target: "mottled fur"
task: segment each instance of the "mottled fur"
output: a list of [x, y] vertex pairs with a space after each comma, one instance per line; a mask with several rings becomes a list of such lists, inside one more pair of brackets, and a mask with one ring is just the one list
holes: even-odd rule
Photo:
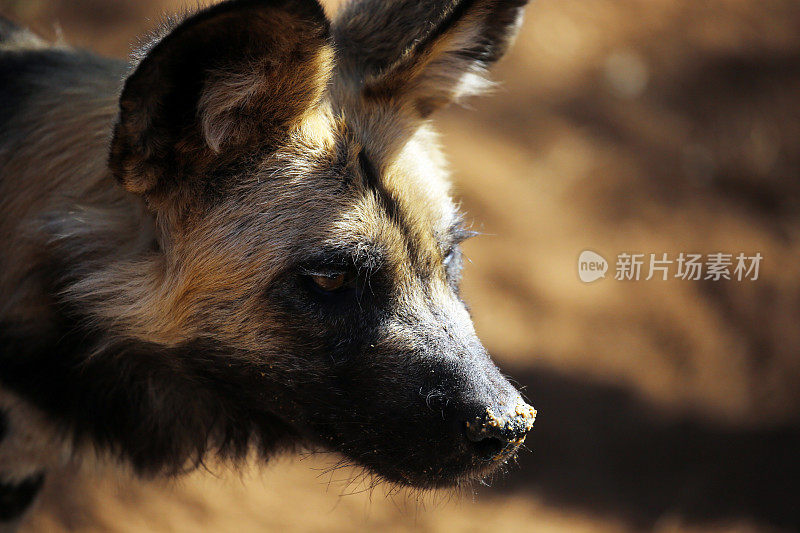
[[[132, 66], [65, 47], [51, 46], [7, 22], [0, 24], [0, 138], [0, 290], [0, 403], [16, 427], [22, 408], [42, 422], [24, 429], [42, 435], [25, 454], [44, 458], [20, 475], [2, 461], [18, 447], [0, 440], [0, 480], [31, 476], [76, 451], [94, 448], [129, 462], [141, 473], [176, 473], [199, 464], [208, 453], [241, 459], [254, 447], [265, 455], [297, 443], [333, 448], [390, 480], [421, 486], [446, 485], [486, 473], [511, 455], [531, 423], [532, 411], [492, 364], [476, 336], [457, 289], [460, 276], [459, 242], [469, 235], [449, 194], [445, 167], [427, 116], [435, 109], [485, 86], [477, 77], [505, 51], [517, 27], [523, 1], [390, 2], [355, 1], [331, 23], [313, 0], [232, 0], [181, 18], [144, 49]], [[320, 291], [313, 278], [348, 273], [353, 284], [335, 293]]]

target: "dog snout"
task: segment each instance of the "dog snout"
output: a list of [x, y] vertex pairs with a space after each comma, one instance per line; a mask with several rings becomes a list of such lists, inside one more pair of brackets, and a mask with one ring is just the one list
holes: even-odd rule
[[466, 417], [463, 421], [463, 431], [475, 454], [482, 460], [490, 461], [505, 456], [518, 448], [525, 439], [526, 435], [533, 427], [536, 416], [536, 410], [520, 398], [516, 402], [498, 407], [484, 407], [474, 415]]

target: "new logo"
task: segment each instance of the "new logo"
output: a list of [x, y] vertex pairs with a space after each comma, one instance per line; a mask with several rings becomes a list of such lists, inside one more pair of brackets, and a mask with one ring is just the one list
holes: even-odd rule
[[584, 250], [580, 255], [578, 259], [578, 273], [581, 280], [586, 283], [593, 282], [604, 277], [608, 269], [608, 262], [601, 255], [589, 250]]

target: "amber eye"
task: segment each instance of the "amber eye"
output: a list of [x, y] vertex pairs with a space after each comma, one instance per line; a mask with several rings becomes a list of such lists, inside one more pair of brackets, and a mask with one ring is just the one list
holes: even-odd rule
[[332, 292], [342, 288], [347, 280], [347, 276], [345, 272], [331, 275], [311, 275], [310, 279], [321, 289], [328, 292]]
[[324, 266], [301, 267], [301, 276], [304, 280], [304, 284], [310, 289], [319, 294], [328, 295], [339, 295], [348, 293], [357, 288], [358, 272], [355, 268], [346, 266], [332, 270], [328, 266]]

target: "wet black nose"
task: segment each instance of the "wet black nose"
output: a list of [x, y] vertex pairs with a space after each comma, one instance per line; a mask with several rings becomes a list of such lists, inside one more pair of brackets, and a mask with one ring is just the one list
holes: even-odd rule
[[484, 412], [475, 417], [464, 420], [464, 431], [468, 441], [472, 443], [475, 453], [479, 458], [489, 461], [514, 450], [523, 442], [528, 432], [532, 429], [536, 415], [536, 409], [522, 401], [509, 409], [505, 409], [497, 412], [491, 408], [486, 408]]

